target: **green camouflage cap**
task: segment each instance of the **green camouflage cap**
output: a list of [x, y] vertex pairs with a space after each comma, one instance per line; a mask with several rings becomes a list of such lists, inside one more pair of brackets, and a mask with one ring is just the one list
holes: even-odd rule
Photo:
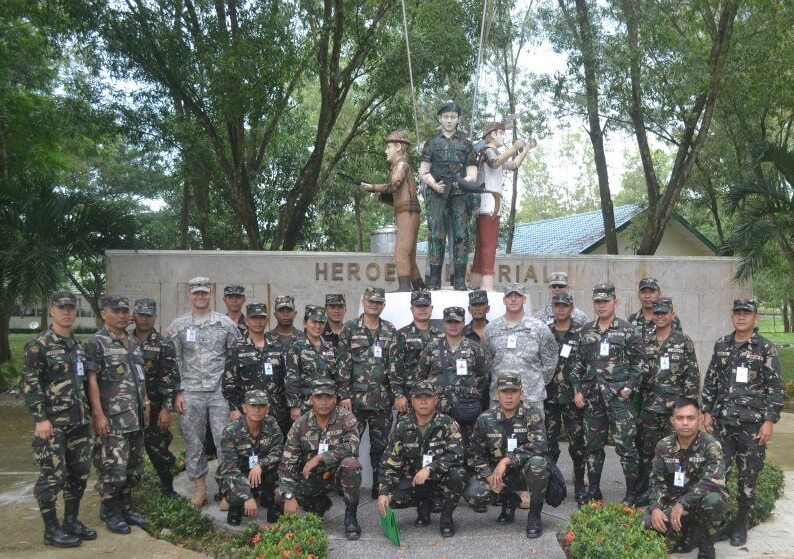
[[411, 305], [418, 306], [428, 306], [432, 304], [432, 300], [430, 292], [425, 290], [420, 290], [416, 291], [411, 291]]
[[652, 277], [648, 277], [640, 280], [638, 290], [647, 289], [660, 290], [660, 284], [658, 280]]
[[615, 288], [614, 284], [610, 283], [602, 283], [595, 286], [594, 285], [592, 299], [594, 301], [607, 300], [616, 298]]
[[521, 374], [514, 372], [503, 372], [498, 375], [497, 380], [497, 390], [518, 390], [522, 388]]
[[288, 308], [295, 311], [295, 305], [294, 298], [289, 295], [284, 295], [276, 297], [275, 302], [275, 310], [277, 311], [283, 308]]
[[512, 293], [518, 293], [521, 295], [526, 295], [526, 289], [523, 283], [507, 283], [503, 289], [504, 296], [506, 296]]
[[130, 310], [129, 300], [127, 297], [118, 295], [107, 295], [102, 298], [102, 308], [109, 308], [113, 310]]
[[488, 305], [488, 293], [484, 290], [475, 290], [468, 293], [469, 301], [470, 305]]
[[652, 312], [657, 313], [668, 313], [673, 311], [673, 303], [672, 298], [668, 297], [660, 297], [653, 300]]
[[155, 300], [150, 298], [141, 298], [135, 300], [134, 307], [134, 313], [138, 314], [151, 315], [157, 315], [157, 309]]
[[363, 297], [365, 299], [374, 302], [381, 302], [385, 303], [385, 290], [382, 288], [370, 286], [365, 289]]
[[254, 405], [269, 405], [270, 401], [267, 392], [264, 390], [249, 390], [245, 393], [244, 402], [245, 404]]
[[732, 311], [743, 310], [747, 310], [753, 312], [757, 312], [758, 304], [755, 300], [742, 298], [743, 299], [734, 299], [733, 307]]
[[562, 304], [570, 306], [573, 306], [574, 302], [573, 301], [573, 297], [568, 293], [558, 293], [553, 295], [552, 300], [552, 304]]
[[411, 393], [411, 397], [415, 397], [419, 395], [426, 394], [435, 396], [436, 394], [435, 386], [433, 381], [425, 379], [426, 380], [420, 380], [414, 383]]
[[311, 320], [317, 322], [327, 322], [326, 312], [324, 308], [316, 305], [306, 305], [305, 310], [304, 320]]
[[51, 306], [63, 307], [64, 306], [77, 306], [78, 301], [76, 295], [70, 292], [66, 291], [54, 291], [51, 296]]
[[224, 295], [239, 296], [243, 296], [245, 293], [245, 288], [240, 285], [232, 284], [234, 285], [229, 285], [224, 288]]
[[249, 303], [246, 307], [246, 317], [269, 317], [268, 312], [267, 305], [263, 303]]
[[318, 395], [325, 394], [329, 395], [336, 396], [336, 386], [333, 380], [327, 379], [317, 379], [312, 382], [312, 395]]
[[346, 305], [345, 295], [341, 294], [326, 294], [325, 299], [325, 305]]
[[462, 108], [455, 101], [449, 100], [440, 106], [437, 112], [438, 116], [446, 112], [456, 112], [460, 116], [462, 113]]
[[205, 277], [195, 277], [188, 281], [188, 285], [191, 293], [199, 292], [200, 291], [207, 292], [211, 292], [212, 288], [211, 283], [209, 278]]
[[465, 310], [461, 307], [446, 307], [443, 312], [443, 322], [449, 322], [451, 321], [456, 322], [461, 322], [465, 321]]
[[548, 281], [548, 285], [562, 285], [567, 286], [569, 282], [569, 277], [567, 273], [563, 272], [554, 272], [549, 275]]

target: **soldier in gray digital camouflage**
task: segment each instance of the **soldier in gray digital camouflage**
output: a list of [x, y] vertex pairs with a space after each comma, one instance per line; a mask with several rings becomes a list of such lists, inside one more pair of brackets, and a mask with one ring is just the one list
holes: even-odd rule
[[283, 434], [274, 418], [268, 415], [269, 407], [269, 399], [265, 390], [248, 390], [243, 401], [243, 416], [230, 422], [224, 430], [220, 448], [222, 468], [220, 472], [229, 504], [227, 523], [234, 526], [239, 525], [243, 516], [256, 518], [259, 506], [267, 508], [267, 521], [271, 523], [276, 522], [280, 513], [280, 507], [275, 501], [274, 492], [278, 476], [278, 467], [282, 454], [284, 442]]
[[385, 292], [383, 288], [367, 287], [361, 300], [364, 312], [356, 321], [348, 321], [342, 331], [337, 351], [338, 369], [337, 381], [341, 406], [353, 412], [358, 422], [360, 437], [369, 426], [370, 452], [370, 462], [373, 472], [373, 494], [377, 486], [379, 467], [392, 422], [392, 409], [394, 402], [392, 386], [397, 383], [394, 353], [396, 344], [397, 332], [391, 323], [380, 318], [385, 304]]
[[[654, 301], [662, 296], [660, 282], [654, 278], [648, 277], [640, 280], [638, 290], [638, 297], [642, 308], [628, 317], [627, 321], [639, 329], [640, 334], [644, 340], [650, 340], [653, 336], [656, 329], [653, 310]], [[680, 332], [682, 329], [679, 317], [675, 314], [672, 324], [672, 330]]]
[[673, 428], [670, 419], [674, 402], [680, 398], [697, 399], [699, 390], [700, 376], [693, 340], [685, 334], [673, 328], [675, 316], [672, 299], [667, 297], [662, 297], [655, 300], [653, 306], [655, 330], [653, 335], [646, 340], [646, 352], [649, 372], [640, 388], [642, 396], [642, 409], [637, 421], [638, 435], [638, 448], [640, 455], [640, 478], [637, 492], [638, 496], [636, 506], [646, 506], [648, 499], [648, 484], [656, 443], [664, 437], [673, 434]]
[[430, 321], [432, 314], [432, 300], [430, 291], [412, 291], [411, 296], [411, 310], [413, 321], [397, 331], [397, 336], [394, 361], [396, 370], [395, 380], [392, 384], [392, 389], [395, 400], [395, 407], [401, 415], [406, 413], [409, 406], [409, 399], [413, 384], [418, 380], [420, 355], [430, 340], [442, 334]]
[[[33, 454], [40, 468], [39, 476], [34, 488], [34, 494], [44, 521], [44, 544], [57, 547], [75, 547], [81, 545], [82, 540], [95, 540], [98, 534], [78, 520], [79, 506], [89, 477], [92, 441], [90, 426], [90, 414], [85, 393], [85, 358], [78, 339], [73, 334], [72, 327], [77, 317], [77, 297], [70, 292], [56, 291], [51, 295], [49, 313], [52, 320], [51, 326], [26, 344], [24, 351], [24, 366], [22, 380], [22, 392], [35, 424], [33, 444]], [[56, 507], [57, 494], [62, 491], [64, 503], [64, 520], [62, 526], [58, 521]]]
[[[192, 308], [190, 312], [175, 319], [166, 330], [168, 341], [173, 345], [180, 375], [180, 388], [174, 400], [174, 410], [180, 414], [180, 429], [185, 440], [187, 459], [187, 473], [195, 488], [190, 502], [198, 507], [203, 507], [207, 501], [206, 477], [208, 468], [205, 446], [208, 422], [215, 447], [219, 449], [221, 436], [229, 417], [229, 405], [222, 391], [222, 378], [224, 374], [227, 353], [240, 337], [239, 329], [228, 317], [210, 309], [213, 287], [208, 277], [195, 277], [188, 282], [188, 297]], [[221, 500], [220, 491], [215, 498]]]
[[709, 432], [713, 432], [722, 445], [727, 476], [735, 460], [738, 475], [737, 494], [739, 509], [730, 542], [734, 547], [746, 544], [748, 519], [755, 500], [757, 479], [764, 463], [766, 446], [773, 436], [773, 426], [779, 419], [783, 404], [779, 355], [773, 343], [756, 332], [755, 328], [758, 318], [758, 305], [753, 299], [735, 299], [731, 316], [734, 332], [722, 337], [715, 343], [713, 355], [704, 381], [702, 395], [705, 429]]
[[[548, 282], [549, 296], [552, 300], [554, 296], [562, 293], [570, 295], [570, 284], [569, 275], [565, 272], [553, 272], [549, 275]], [[534, 316], [548, 325], [553, 324], [555, 317], [553, 310], [553, 302], [551, 301], [545, 307], [537, 311]], [[589, 321], [588, 315], [578, 307], [574, 307], [572, 314], [572, 319], [581, 325], [583, 325]]]
[[88, 395], [91, 407], [93, 428], [98, 440], [93, 453], [97, 472], [97, 490], [102, 498], [101, 516], [110, 532], [129, 535], [131, 525], [145, 526], [147, 522], [145, 517], [133, 509], [131, 499], [132, 490], [141, 479], [144, 467], [144, 433], [150, 405], [146, 395], [144, 361], [140, 348], [134, 338], [126, 332], [130, 317], [129, 300], [124, 296], [108, 295], [102, 299], [101, 315], [104, 325], [85, 344]]
[[311, 408], [310, 398], [314, 380], [325, 379], [335, 381], [337, 364], [335, 351], [332, 342], [325, 339], [322, 336], [327, 320], [325, 310], [321, 307], [307, 304], [304, 317], [305, 337], [293, 345], [288, 354], [285, 381], [285, 393], [287, 404], [290, 410], [290, 417], [293, 422]]
[[466, 475], [463, 466], [463, 446], [459, 425], [449, 416], [437, 411], [437, 400], [435, 385], [430, 380], [420, 380], [414, 384], [412, 392], [412, 407], [399, 422], [389, 437], [386, 454], [382, 463], [382, 475], [379, 486], [378, 509], [383, 516], [388, 506], [394, 509], [416, 507], [417, 517], [414, 526], [423, 527], [430, 525], [433, 494], [437, 487], [441, 487], [443, 502], [440, 521], [440, 532], [443, 537], [453, 537], [456, 531], [452, 515], [466, 486]]
[[223, 301], [227, 311], [226, 316], [236, 324], [242, 337], [245, 333], [246, 329], [245, 316], [241, 311], [246, 302], [245, 290], [244, 286], [235, 284], [224, 287]]
[[[712, 435], [699, 431], [700, 415], [697, 399], [678, 398], [673, 405], [670, 418], [675, 433], [660, 440], [656, 445], [651, 477], [649, 506], [645, 509], [644, 522], [646, 527], [670, 536], [668, 547], [673, 553], [689, 553], [695, 545], [699, 545], [698, 559], [715, 559], [714, 542], [728, 507], [726, 487], [726, 477], [720, 444]], [[676, 533], [683, 534], [675, 544], [672, 536]]]
[[583, 504], [585, 489], [584, 479], [585, 467], [584, 412], [574, 404], [570, 378], [571, 372], [579, 361], [580, 333], [584, 325], [573, 319], [574, 302], [570, 294], [563, 292], [552, 295], [552, 308], [555, 319], [549, 327], [560, 349], [558, 362], [552, 380], [546, 385], [547, 397], [543, 406], [550, 459], [556, 464], [560, 454], [559, 442], [564, 426], [569, 442], [568, 448], [573, 464], [575, 498], [578, 504]]
[[361, 479], [361, 466], [357, 458], [359, 447], [359, 432], [355, 416], [347, 409], [337, 406], [335, 382], [325, 379], [314, 381], [311, 399], [312, 409], [294, 422], [287, 436], [279, 468], [280, 500], [287, 515], [297, 514], [299, 506], [322, 517], [331, 506], [331, 500], [326, 496], [327, 492], [341, 490], [345, 504], [344, 530], [347, 540], [360, 539], [361, 531], [357, 518]]
[[542, 533], [541, 515], [548, 478], [546, 459], [546, 439], [542, 410], [536, 406], [526, 406], [522, 404], [521, 375], [516, 372], [503, 372], [497, 378], [497, 406], [486, 411], [478, 418], [473, 432], [469, 457], [476, 474], [470, 479], [463, 498], [476, 510], [483, 511], [497, 495], [502, 503], [501, 513], [496, 520], [500, 524], [510, 524], [514, 522], [516, 509], [520, 501], [516, 491], [530, 491], [530, 503], [526, 531], [527, 538], [538, 538]]
[[593, 303], [596, 319], [586, 324], [580, 334], [580, 353], [579, 362], [570, 373], [570, 382], [574, 392], [574, 402], [577, 407], [584, 410], [584, 424], [589, 486], [583, 501], [601, 500], [600, 481], [605, 459], [604, 447], [611, 432], [620, 459], [626, 483], [626, 493], [622, 500], [624, 504], [633, 505], [637, 497], [637, 485], [639, 478], [639, 456], [636, 444], [636, 413], [631, 402], [632, 393], [639, 389], [647, 373], [647, 365], [643, 341], [637, 329], [627, 322], [615, 316], [617, 301], [614, 284], [609, 283], [595, 285], [593, 289]]
[[338, 345], [339, 336], [344, 325], [344, 319], [346, 312], [346, 302], [344, 294], [334, 293], [336, 294], [326, 294], [325, 299], [325, 308], [327, 320], [323, 333], [323, 338], [332, 343], [335, 350]]
[[179, 388], [180, 380], [172, 346], [154, 327], [157, 316], [156, 302], [148, 297], [135, 300], [133, 312], [134, 329], [132, 335], [138, 341], [144, 361], [145, 383], [150, 406], [148, 425], [144, 434], [145, 448], [159, 478], [162, 492], [166, 497], [177, 497], [173, 486], [173, 468], [177, 459], [169, 449], [173, 437], [170, 428], [174, 397]]

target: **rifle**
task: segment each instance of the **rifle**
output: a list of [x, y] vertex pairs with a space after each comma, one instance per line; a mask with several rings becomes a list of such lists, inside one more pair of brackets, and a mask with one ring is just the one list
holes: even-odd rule
[[444, 189], [443, 193], [439, 194], [442, 198], [447, 199], [447, 198], [461, 196], [472, 193], [480, 194], [484, 192], [485, 182], [478, 184], [462, 178], [451, 172], [441, 173], [435, 173], [431, 171], [431, 174], [436, 181], [444, 183]]
[[[363, 189], [362, 184], [365, 183], [370, 184], [374, 184], [370, 181], [366, 180], [359, 177], [355, 177], [346, 173], [339, 171], [337, 171], [338, 176], [349, 182], [350, 182]], [[380, 192], [382, 193], [377, 193], [380, 201], [389, 205], [393, 205], [393, 195], [390, 193]]]

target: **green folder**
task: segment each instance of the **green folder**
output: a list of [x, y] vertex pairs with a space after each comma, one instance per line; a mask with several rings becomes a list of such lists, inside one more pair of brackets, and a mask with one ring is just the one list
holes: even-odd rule
[[400, 547], [401, 544], [399, 531], [395, 515], [393, 511], [390, 507], [386, 507], [386, 515], [381, 517], [380, 522], [385, 536], [397, 546]]

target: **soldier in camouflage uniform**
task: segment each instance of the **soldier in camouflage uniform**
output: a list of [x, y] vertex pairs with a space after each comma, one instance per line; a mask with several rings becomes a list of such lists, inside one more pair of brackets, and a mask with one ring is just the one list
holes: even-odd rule
[[241, 312], [246, 300], [244, 286], [234, 284], [224, 287], [224, 295], [223, 300], [227, 310], [226, 316], [236, 324], [240, 332], [241, 337], [245, 335], [246, 331], [245, 315]]
[[580, 333], [584, 325], [573, 319], [574, 302], [570, 294], [563, 292], [552, 295], [552, 307], [555, 319], [549, 327], [560, 349], [558, 362], [552, 379], [546, 387], [547, 397], [543, 406], [550, 459], [556, 464], [560, 454], [559, 440], [564, 426], [569, 439], [569, 451], [573, 464], [575, 497], [578, 503], [582, 505], [585, 491], [584, 478], [585, 462], [584, 425], [584, 412], [573, 404], [573, 392], [570, 382], [570, 373], [579, 360]]
[[468, 292], [469, 302], [468, 310], [473, 319], [464, 327], [462, 335], [467, 338], [479, 344], [481, 343], [485, 333], [485, 328], [489, 322], [486, 317], [490, 309], [487, 292], [483, 290], [476, 290]]
[[680, 532], [684, 535], [676, 545], [668, 545], [673, 553], [689, 553], [696, 542], [700, 540], [698, 559], [712, 559], [716, 556], [713, 543], [727, 509], [726, 478], [720, 443], [712, 436], [698, 430], [700, 415], [697, 400], [679, 398], [674, 404], [671, 413], [674, 434], [666, 436], [656, 444], [650, 488], [650, 506], [645, 510], [644, 521], [646, 527], [668, 535], [674, 532]]
[[321, 306], [306, 305], [304, 321], [306, 333], [304, 338], [294, 344], [288, 355], [285, 382], [285, 392], [287, 405], [290, 410], [291, 421], [294, 421], [311, 409], [310, 397], [314, 380], [322, 379], [335, 380], [337, 364], [333, 343], [321, 337], [327, 321], [325, 310]]
[[721, 338], [715, 343], [713, 355], [704, 382], [702, 396], [705, 428], [709, 433], [713, 429], [724, 453], [726, 477], [735, 459], [738, 472], [737, 498], [739, 510], [730, 545], [740, 546], [746, 542], [748, 517], [754, 502], [757, 478], [763, 466], [766, 446], [773, 434], [773, 426], [779, 419], [783, 404], [779, 357], [774, 344], [756, 332], [755, 327], [758, 317], [756, 301], [738, 298], [733, 305], [732, 320], [735, 332]]
[[102, 498], [104, 520], [109, 531], [121, 534], [130, 534], [130, 525], [146, 526], [146, 518], [131, 507], [131, 492], [141, 479], [144, 467], [144, 433], [149, 404], [145, 388], [145, 376], [143, 355], [135, 339], [125, 331], [130, 319], [129, 301], [126, 297], [110, 295], [103, 297], [101, 315], [105, 325], [85, 343], [86, 368], [88, 376], [88, 395], [91, 406], [94, 431], [98, 438], [94, 459], [97, 470], [97, 490]]
[[373, 472], [373, 490], [377, 485], [378, 471], [388, 435], [391, 430], [393, 398], [392, 386], [396, 383], [396, 368], [394, 360], [397, 332], [391, 323], [380, 318], [385, 302], [385, 291], [381, 288], [367, 287], [362, 298], [363, 313], [357, 321], [349, 321], [343, 329], [337, 353], [338, 367], [337, 381], [341, 406], [353, 412], [358, 422], [359, 436], [363, 435], [365, 429], [369, 425], [370, 453], [370, 462]]
[[323, 338], [327, 341], [331, 342], [334, 348], [337, 348], [339, 341], [339, 336], [344, 325], [344, 319], [346, 312], [346, 302], [343, 294], [326, 294], [325, 299], [325, 308], [327, 320], [323, 333]]
[[465, 279], [466, 268], [470, 245], [470, 225], [473, 208], [479, 206], [479, 195], [454, 190], [444, 197], [444, 183], [433, 177], [448, 174], [474, 182], [477, 178], [477, 156], [472, 144], [463, 133], [457, 130], [462, 110], [456, 102], [448, 101], [438, 109], [437, 114], [441, 130], [438, 134], [425, 142], [422, 153], [419, 173], [421, 179], [427, 186], [425, 197], [428, 227], [428, 260], [430, 268], [426, 281], [428, 288], [434, 290], [440, 289], [447, 233], [451, 232], [453, 246], [454, 284], [455, 290], [466, 290]]
[[[569, 275], [565, 272], [554, 272], [549, 275], [548, 282], [549, 295], [553, 299], [554, 296], [562, 293], [570, 295]], [[537, 311], [534, 316], [549, 325], [555, 322], [555, 316], [552, 301], [542, 309]], [[583, 325], [589, 321], [587, 314], [577, 307], [574, 306], [571, 317], [573, 321]]]
[[637, 497], [636, 493], [639, 474], [639, 457], [636, 444], [636, 413], [631, 403], [631, 394], [639, 389], [647, 372], [647, 366], [644, 345], [637, 329], [627, 322], [614, 316], [617, 302], [613, 283], [595, 285], [593, 291], [593, 304], [597, 319], [586, 324], [580, 333], [580, 352], [579, 361], [570, 374], [570, 381], [575, 394], [574, 400], [577, 407], [584, 410], [584, 422], [589, 484], [584, 500], [601, 499], [600, 480], [605, 458], [604, 446], [611, 431], [617, 453], [620, 457], [626, 482], [626, 494], [622, 500], [624, 504], [632, 505]]
[[[627, 321], [636, 327], [644, 340], [651, 340], [655, 332], [656, 328], [653, 315], [653, 309], [654, 301], [661, 297], [661, 293], [660, 282], [654, 278], [644, 278], [639, 281], [638, 295], [641, 305], [641, 309], [628, 317]], [[676, 314], [673, 319], [672, 330], [680, 332], [682, 328], [679, 317]]]
[[224, 492], [227, 496], [230, 504], [227, 516], [227, 523], [234, 526], [240, 525], [243, 514], [247, 517], [257, 517], [257, 504], [268, 508], [267, 521], [271, 523], [278, 519], [280, 508], [275, 504], [274, 492], [277, 479], [277, 470], [283, 449], [284, 439], [280, 429], [274, 418], [268, 415], [269, 399], [266, 392], [262, 390], [248, 390], [245, 395], [243, 405], [244, 415], [228, 424], [224, 430], [221, 442], [222, 468], [220, 472], [223, 480]]
[[500, 524], [510, 524], [514, 522], [516, 508], [521, 500], [515, 491], [530, 491], [530, 503], [526, 532], [527, 538], [537, 538], [542, 534], [541, 515], [548, 478], [546, 459], [546, 437], [542, 412], [539, 407], [522, 405], [521, 378], [519, 373], [503, 372], [497, 378], [497, 406], [484, 412], [477, 420], [472, 438], [470, 457], [470, 462], [476, 473], [470, 480], [464, 494], [465, 500], [476, 510], [487, 506], [497, 494], [501, 496], [502, 510], [496, 521]]
[[[84, 388], [86, 379], [83, 350], [71, 330], [77, 316], [77, 297], [70, 292], [56, 291], [52, 295], [49, 313], [52, 318], [52, 325], [26, 344], [24, 351], [24, 363], [22, 390], [26, 404], [32, 413], [35, 424], [33, 444], [33, 453], [41, 469], [34, 491], [45, 525], [44, 544], [57, 547], [78, 547], [82, 540], [95, 540], [98, 533], [84, 526], [77, 518], [80, 504], [89, 477], [91, 449], [90, 414]], [[63, 491], [65, 510], [63, 526], [59, 524], [56, 511], [56, 499], [59, 491]]]
[[133, 316], [135, 326], [133, 337], [139, 342], [144, 361], [145, 383], [148, 398], [151, 404], [147, 428], [144, 435], [146, 451], [159, 477], [163, 494], [169, 497], [177, 497], [173, 485], [173, 476], [172, 469], [177, 461], [169, 449], [173, 436], [170, 430], [171, 417], [170, 413], [173, 409], [173, 401], [180, 384], [179, 374], [176, 365], [173, 348], [154, 327], [157, 316], [156, 302], [149, 298], [135, 300]]
[[655, 299], [653, 308], [655, 327], [654, 336], [646, 341], [646, 352], [649, 371], [641, 387], [642, 401], [642, 408], [637, 422], [638, 434], [637, 440], [640, 457], [640, 478], [638, 490], [638, 507], [647, 504], [647, 494], [649, 479], [656, 443], [664, 437], [673, 434], [673, 427], [670, 420], [673, 404], [679, 398], [698, 399], [700, 375], [694, 345], [690, 337], [672, 327], [675, 316], [672, 299], [665, 297]]
[[277, 386], [271, 387], [268, 391], [271, 402], [271, 414], [276, 417], [285, 435], [291, 426], [290, 414], [285, 395], [284, 381], [292, 347], [298, 342], [304, 340], [304, 333], [293, 326], [296, 315], [294, 297], [287, 295], [276, 297], [275, 303], [275, 315], [277, 322], [276, 327], [265, 334], [268, 345], [273, 350], [272, 357], [275, 358], [275, 352], [279, 353], [280, 365], [277, 380]]
[[381, 514], [385, 514], [386, 507], [399, 508], [417, 507], [417, 518], [414, 525], [420, 527], [429, 526], [434, 489], [441, 485], [443, 496], [443, 505], [440, 522], [440, 532], [443, 537], [455, 536], [455, 528], [452, 515], [466, 486], [466, 475], [463, 466], [463, 446], [459, 426], [451, 417], [437, 411], [437, 398], [434, 384], [428, 380], [420, 380], [414, 384], [412, 392], [412, 408], [397, 424], [388, 441], [388, 451], [382, 463], [383, 474], [379, 488], [378, 506]]
[[412, 291], [411, 296], [411, 304], [410, 308], [414, 321], [398, 330], [394, 358], [396, 370], [395, 382], [392, 383], [392, 389], [395, 400], [395, 406], [400, 414], [406, 413], [409, 406], [408, 398], [411, 393], [412, 386], [418, 380], [420, 355], [431, 339], [440, 335], [440, 330], [430, 323], [433, 308], [430, 291]]
[[359, 539], [361, 532], [357, 518], [361, 479], [361, 466], [357, 458], [359, 447], [359, 432], [355, 416], [350, 411], [336, 405], [336, 388], [333, 380], [319, 379], [314, 382], [311, 399], [312, 409], [295, 421], [288, 434], [279, 468], [280, 498], [283, 503], [285, 515], [297, 514], [299, 505], [307, 512], [312, 512], [322, 517], [331, 506], [331, 502], [326, 493], [332, 490], [341, 490], [346, 507], [344, 522], [345, 536], [350, 540]]

